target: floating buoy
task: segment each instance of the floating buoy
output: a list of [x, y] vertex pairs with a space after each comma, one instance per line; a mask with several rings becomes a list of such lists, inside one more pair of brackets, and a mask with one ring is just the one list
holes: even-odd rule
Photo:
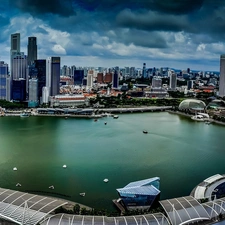
[[17, 168], [15, 167], [12, 169], [15, 171], [17, 171]]

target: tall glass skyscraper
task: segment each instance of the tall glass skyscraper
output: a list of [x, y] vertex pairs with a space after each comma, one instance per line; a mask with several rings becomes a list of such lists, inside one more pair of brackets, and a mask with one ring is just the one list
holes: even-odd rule
[[34, 63], [35, 60], [37, 60], [37, 38], [35, 37], [28, 37], [28, 41], [27, 52], [28, 66], [29, 66]]
[[49, 57], [46, 62], [46, 86], [49, 87], [49, 92], [50, 96], [54, 96], [59, 94], [60, 76], [60, 57]]
[[40, 60], [35, 60], [35, 66], [37, 73], [37, 77], [36, 77], [38, 80], [38, 99], [41, 103], [42, 101], [41, 102], [42, 94], [42, 90], [44, 86], [45, 88], [46, 84], [46, 60], [44, 59], [38, 59]]
[[0, 99], [2, 99], [6, 100], [7, 98], [7, 85], [8, 69], [8, 64], [7, 64], [2, 61], [0, 61]]
[[225, 54], [224, 54], [220, 56], [220, 73], [219, 88], [219, 96], [224, 97], [225, 95]]

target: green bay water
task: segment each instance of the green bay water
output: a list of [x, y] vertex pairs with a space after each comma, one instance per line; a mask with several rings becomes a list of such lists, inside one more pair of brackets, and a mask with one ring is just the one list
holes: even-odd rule
[[[192, 119], [164, 112], [152, 113], [119, 114], [119, 118], [106, 117], [97, 120], [89, 119], [46, 117], [31, 117], [27, 118], [13, 117], [0, 117], [0, 187], [23, 191], [31, 191], [40, 195], [47, 191], [50, 196], [60, 197], [100, 209], [104, 208], [112, 210], [113, 206], [112, 199], [118, 198], [116, 188], [122, 188], [130, 182], [157, 176], [161, 179], [160, 185], [161, 199], [171, 198], [189, 195], [194, 187], [208, 177], [217, 174], [225, 174], [225, 127], [213, 124], [208, 125], [204, 123], [192, 121]], [[86, 192], [86, 197], [80, 197], [79, 192]], [[102, 182], [106, 178], [110, 179], [108, 183]], [[16, 187], [16, 183], [21, 183], [22, 187]], [[54, 184], [54, 191], [48, 188]], [[147, 130], [149, 134], [144, 134], [142, 130]], [[18, 171], [13, 171], [13, 167], [17, 167]], [[66, 170], [61, 166], [67, 165]], [[55, 195], [58, 193], [65, 196]]]

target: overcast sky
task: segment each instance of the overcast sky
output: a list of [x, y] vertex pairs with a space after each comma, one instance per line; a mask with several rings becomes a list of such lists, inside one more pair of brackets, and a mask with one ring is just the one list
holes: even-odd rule
[[19, 32], [21, 35], [21, 50], [27, 54], [27, 41], [29, 36], [36, 36], [38, 47], [38, 59], [44, 59], [50, 56], [61, 56], [61, 65], [92, 66], [102, 66], [109, 67], [118, 66], [122, 67], [129, 66], [133, 66], [141, 68], [145, 62], [147, 68], [156, 67], [170, 67], [180, 69], [197, 69], [206, 71], [211, 70], [219, 71], [219, 65], [220, 55], [225, 53], [225, 0], [0, 0], [0, 60], [9, 63], [10, 41], [10, 34]]

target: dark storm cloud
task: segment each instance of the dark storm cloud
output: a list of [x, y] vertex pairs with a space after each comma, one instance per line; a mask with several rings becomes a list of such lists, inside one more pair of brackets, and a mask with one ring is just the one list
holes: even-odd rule
[[187, 22], [185, 17], [179, 17], [179, 21], [177, 17], [173, 15], [169, 15], [163, 16], [157, 13], [150, 12], [146, 13], [134, 13], [130, 10], [125, 10], [118, 14], [118, 15], [116, 20], [118, 25], [123, 27], [127, 27], [139, 29], [143, 30], [154, 31], [158, 30], [159, 31], [182, 31], [183, 29], [187, 29]]
[[136, 46], [151, 48], [164, 48], [168, 47], [166, 42], [162, 35], [159, 34], [155, 32], [149, 32], [137, 30], [130, 30], [127, 32], [123, 32], [125, 33], [119, 32], [118, 35], [118, 40], [123, 40], [124, 44], [128, 45], [133, 44]]
[[57, 14], [61, 16], [69, 16], [74, 14], [73, 6], [72, 4], [72, 0], [9, 0], [11, 6], [13, 6], [17, 8], [23, 12], [25, 12], [29, 13], [34, 16], [41, 16], [44, 14], [49, 14], [47, 13], [53, 14]]

